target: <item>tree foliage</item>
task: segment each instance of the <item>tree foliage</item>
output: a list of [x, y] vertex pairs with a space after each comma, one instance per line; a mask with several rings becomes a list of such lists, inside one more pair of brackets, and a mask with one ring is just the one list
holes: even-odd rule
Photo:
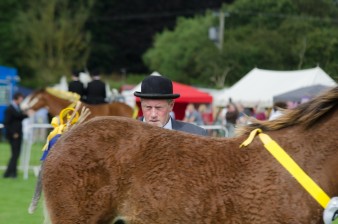
[[88, 23], [87, 28], [91, 31], [92, 35], [91, 44], [92, 48], [89, 60], [89, 67], [96, 67], [100, 70], [106, 73], [119, 72], [123, 69], [130, 73], [148, 73], [149, 69], [145, 65], [142, 60], [142, 56], [152, 44], [155, 34], [167, 30], [172, 30], [175, 26], [176, 19], [179, 17], [191, 18], [196, 14], [204, 14], [205, 10], [219, 8], [225, 2], [231, 2], [234, 0], [169, 0], [125, 0], [121, 1], [117, 0], [101, 0], [96, 2], [91, 16]]
[[146, 63], [150, 63], [160, 71], [168, 71], [168, 72], [172, 78], [178, 81], [186, 81], [193, 82], [196, 78], [195, 73], [198, 73], [197, 69], [200, 59], [193, 56], [199, 56], [198, 52], [204, 49], [208, 50], [209, 49], [217, 50], [213, 44], [209, 40], [206, 31], [210, 22], [203, 17], [198, 17], [194, 18], [182, 18], [178, 19], [178, 23], [174, 32], [167, 30], [162, 33], [162, 34], [155, 37], [155, 46], [145, 54], [144, 59]]
[[17, 14], [22, 8], [22, 3], [21, 1], [11, 0], [4, 0], [0, 1], [0, 11], [1, 9], [0, 18], [0, 53], [1, 51], [0, 58], [0, 65], [2, 65], [13, 66], [14, 62], [14, 60], [17, 56], [17, 50], [15, 42], [13, 40], [13, 34], [11, 31], [11, 26], [13, 22], [13, 18], [15, 18]]
[[[337, 41], [337, 26], [338, 20], [333, 16], [337, 15], [337, 7], [332, 1], [298, 0], [282, 0], [278, 1], [268, 0], [237, 0], [231, 5], [224, 5], [223, 10], [230, 14], [225, 19], [225, 26], [223, 47], [220, 51], [208, 40], [207, 33], [209, 27], [217, 25], [218, 20], [209, 12], [205, 16], [192, 19], [182, 19], [178, 20], [176, 27], [173, 31], [165, 31], [157, 35], [153, 47], [147, 51], [144, 57], [144, 61], [150, 68], [182, 82], [194, 84], [207, 84], [220, 87], [233, 84], [254, 67], [276, 70], [294, 70], [320, 66], [333, 77], [337, 79], [337, 65], [334, 61], [337, 57], [338, 48]], [[317, 9], [326, 9], [324, 13]]]
[[[82, 68], [86, 66], [90, 69], [94, 68], [105, 73], [120, 72], [121, 68], [128, 73], [145, 73], [156, 70], [178, 81], [190, 84], [220, 87], [233, 84], [254, 67], [281, 70], [303, 69], [319, 65], [334, 78], [338, 79], [337, 74], [338, 64], [334, 62], [338, 55], [337, 36], [337, 1], [325, 0], [235, 0], [207, 0], [202, 1], [188, 0], [184, 1], [176, 0], [169, 1], [163, 0], [127, 0], [123, 1], [111, 0], [76, 0], [33, 0], [29, 1], [4, 0], [0, 2], [0, 64], [18, 68], [23, 85], [35, 87], [55, 82], [61, 75], [68, 74], [72, 68]], [[218, 27], [220, 19], [211, 12], [204, 13], [206, 8], [218, 9], [222, 2], [229, 2], [223, 6], [223, 10], [229, 14], [225, 19], [223, 46], [221, 50], [208, 38], [208, 31], [211, 26]]]
[[[148, 73], [148, 69], [141, 60], [141, 56], [152, 43], [154, 34], [166, 28], [172, 29], [178, 16], [192, 17], [196, 13], [203, 13], [206, 8], [219, 8], [222, 2], [230, 2], [234, 0], [204, 0], [200, 1], [190, 0], [183, 1], [177, 0], [168, 1], [164, 0], [127, 0], [123, 1], [111, 0], [99, 0], [92, 4], [93, 0], [33, 0], [29, 1], [3, 0], [0, 3], [0, 64], [18, 68], [23, 85], [37, 87], [42, 84], [54, 82], [62, 75], [69, 72], [69, 67], [82, 67], [86, 64], [89, 70], [94, 69], [107, 74], [123, 71], [130, 73]], [[72, 53], [74, 48], [77, 48], [78, 55], [76, 56]], [[77, 40], [72, 41], [75, 34]], [[86, 23], [82, 26], [85, 19]]]
[[79, 0], [75, 1], [65, 0], [35, 0], [29, 2], [25, 11], [20, 11], [13, 24], [12, 29], [20, 54], [17, 58], [17, 63], [33, 71], [38, 79], [35, 79], [35, 85], [37, 81], [44, 85], [47, 83], [52, 83], [59, 79], [62, 75], [69, 74], [72, 68], [83, 68], [86, 64], [89, 52], [89, 47], [90, 33], [83, 30], [93, 4], [93, 0]]

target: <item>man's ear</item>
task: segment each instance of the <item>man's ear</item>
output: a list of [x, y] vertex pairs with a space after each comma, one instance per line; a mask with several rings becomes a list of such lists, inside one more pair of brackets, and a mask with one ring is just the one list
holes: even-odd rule
[[172, 101], [169, 103], [169, 105], [171, 109], [172, 112], [174, 105], [174, 103], [176, 102]]

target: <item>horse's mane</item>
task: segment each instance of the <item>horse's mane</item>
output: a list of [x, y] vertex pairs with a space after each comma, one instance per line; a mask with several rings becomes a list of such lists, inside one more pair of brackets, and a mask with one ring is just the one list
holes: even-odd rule
[[295, 125], [299, 125], [306, 129], [312, 127], [321, 118], [325, 115], [329, 114], [338, 104], [338, 86], [337, 86], [321, 94], [315, 98], [305, 103], [301, 104], [295, 108], [288, 110], [284, 110], [284, 114], [275, 120], [269, 121], [262, 121], [254, 120], [253, 123], [246, 126], [240, 127], [236, 130], [236, 135], [240, 135], [247, 134], [253, 130], [259, 127], [263, 131], [268, 131], [277, 130], [291, 126]]
[[72, 102], [76, 102], [80, 100], [80, 95], [76, 93], [67, 91], [65, 91], [53, 88], [47, 87], [44, 90], [48, 93], [58, 98], [59, 98], [71, 101]]

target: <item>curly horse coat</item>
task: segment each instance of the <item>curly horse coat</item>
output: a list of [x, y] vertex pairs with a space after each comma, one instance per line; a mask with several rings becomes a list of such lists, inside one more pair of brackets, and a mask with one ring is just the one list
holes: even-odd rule
[[[98, 117], [90, 120], [64, 134], [54, 146], [45, 162], [42, 176], [44, 193], [47, 207], [53, 224], [97, 223], [132, 224], [167, 223], [282, 223], [322, 223], [322, 208], [278, 162], [264, 148], [258, 137], [247, 148], [239, 148], [240, 144], [246, 139], [247, 135], [231, 138], [214, 138], [197, 136], [151, 126], [131, 119], [119, 117]], [[329, 92], [288, 112], [277, 121], [255, 123], [243, 129], [245, 134], [254, 128], [259, 127], [280, 145], [330, 197], [338, 196], [338, 86]]]

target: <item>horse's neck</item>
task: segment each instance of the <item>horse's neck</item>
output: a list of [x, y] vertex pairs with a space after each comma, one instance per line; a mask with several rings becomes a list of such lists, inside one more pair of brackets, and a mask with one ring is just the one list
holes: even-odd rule
[[55, 116], [59, 115], [60, 111], [69, 106], [73, 103], [72, 102], [68, 100], [62, 99], [52, 95], [48, 94], [46, 94], [46, 100], [49, 113]]

